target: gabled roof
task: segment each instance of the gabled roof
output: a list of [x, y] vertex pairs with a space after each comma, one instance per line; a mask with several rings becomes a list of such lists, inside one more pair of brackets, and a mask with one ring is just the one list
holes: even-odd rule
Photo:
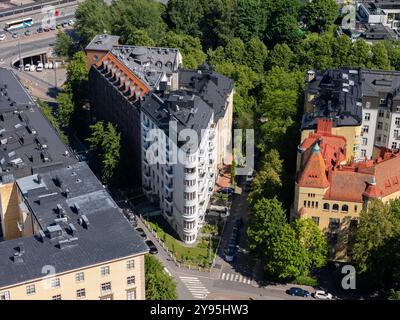
[[298, 182], [299, 186], [303, 187], [320, 188], [325, 188], [329, 186], [326, 174], [324, 159], [323, 159], [317, 142], [313, 145], [312, 152], [309, 152], [308, 159], [305, 164], [305, 166], [300, 175]]

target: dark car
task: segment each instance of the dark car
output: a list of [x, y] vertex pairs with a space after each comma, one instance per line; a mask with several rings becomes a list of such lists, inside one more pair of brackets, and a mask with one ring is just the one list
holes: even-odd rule
[[12, 38], [17, 38], [18, 37], [18, 33], [14, 32], [12, 35]]
[[26, 30], [25, 32], [25, 36], [31, 36], [31, 34], [32, 34], [30, 30]]
[[40, 26], [37, 30], [38, 33], [43, 33], [44, 31], [45, 30], [41, 27]]
[[43, 29], [45, 33], [46, 32], [49, 32], [50, 30], [51, 29], [47, 26]]
[[142, 238], [146, 239], [147, 237], [143, 229], [141, 228], [136, 228], [136, 230]]
[[53, 25], [49, 28], [53, 31], [56, 30], [56, 26], [54, 25]]
[[234, 189], [232, 188], [222, 188], [217, 191], [220, 193], [231, 195], [234, 193]]
[[154, 243], [150, 240], [147, 240], [146, 243], [150, 250], [150, 252], [149, 250], [150, 254], [157, 254], [158, 252], [158, 250]]
[[236, 229], [233, 229], [231, 237], [232, 238], [236, 239], [236, 241], [238, 240], [239, 236], [239, 230], [235, 228]]
[[234, 258], [235, 258], [236, 250], [234, 247], [229, 246], [227, 250], [225, 250], [225, 260], [228, 262], [233, 262]]
[[293, 296], [304, 297], [308, 297], [310, 296], [310, 292], [306, 290], [296, 287], [292, 287], [286, 292], [289, 294]]
[[243, 221], [241, 217], [239, 217], [235, 219], [234, 226], [237, 228], [241, 228], [243, 224]]

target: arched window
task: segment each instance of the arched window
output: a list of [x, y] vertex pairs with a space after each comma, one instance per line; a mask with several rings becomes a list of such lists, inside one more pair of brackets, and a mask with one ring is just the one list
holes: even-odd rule
[[330, 208], [329, 203], [324, 203], [323, 208], [323, 210], [329, 210]]
[[339, 209], [339, 205], [337, 204], [333, 204], [332, 209], [334, 211], [338, 211]]
[[348, 212], [349, 208], [348, 209], [348, 205], [342, 205], [342, 209], [340, 209], [344, 212]]

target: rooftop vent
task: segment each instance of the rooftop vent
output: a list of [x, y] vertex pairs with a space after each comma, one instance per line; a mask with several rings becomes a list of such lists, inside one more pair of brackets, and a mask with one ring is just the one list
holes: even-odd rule
[[44, 241], [45, 237], [46, 237], [44, 232], [42, 231], [44, 230], [39, 230], [38, 235], [38, 236], [42, 243]]
[[19, 252], [14, 252], [13, 259], [14, 262], [17, 263], [22, 263], [24, 262], [23, 257], [23, 255]]
[[55, 239], [53, 238], [61, 237], [62, 235], [62, 228], [57, 224], [58, 225], [49, 226], [48, 225], [47, 230], [49, 234], [50, 239]]
[[71, 234], [74, 234], [77, 230], [73, 224], [71, 223], [68, 225], [70, 230]]
[[82, 215], [80, 219], [79, 218], [79, 222], [84, 228], [88, 229], [89, 224], [90, 224], [88, 219], [86, 215]]

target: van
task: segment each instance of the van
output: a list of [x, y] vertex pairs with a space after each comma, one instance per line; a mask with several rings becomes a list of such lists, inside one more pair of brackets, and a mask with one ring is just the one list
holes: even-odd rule
[[36, 70], [38, 72], [42, 72], [43, 70], [43, 63], [38, 63]]

